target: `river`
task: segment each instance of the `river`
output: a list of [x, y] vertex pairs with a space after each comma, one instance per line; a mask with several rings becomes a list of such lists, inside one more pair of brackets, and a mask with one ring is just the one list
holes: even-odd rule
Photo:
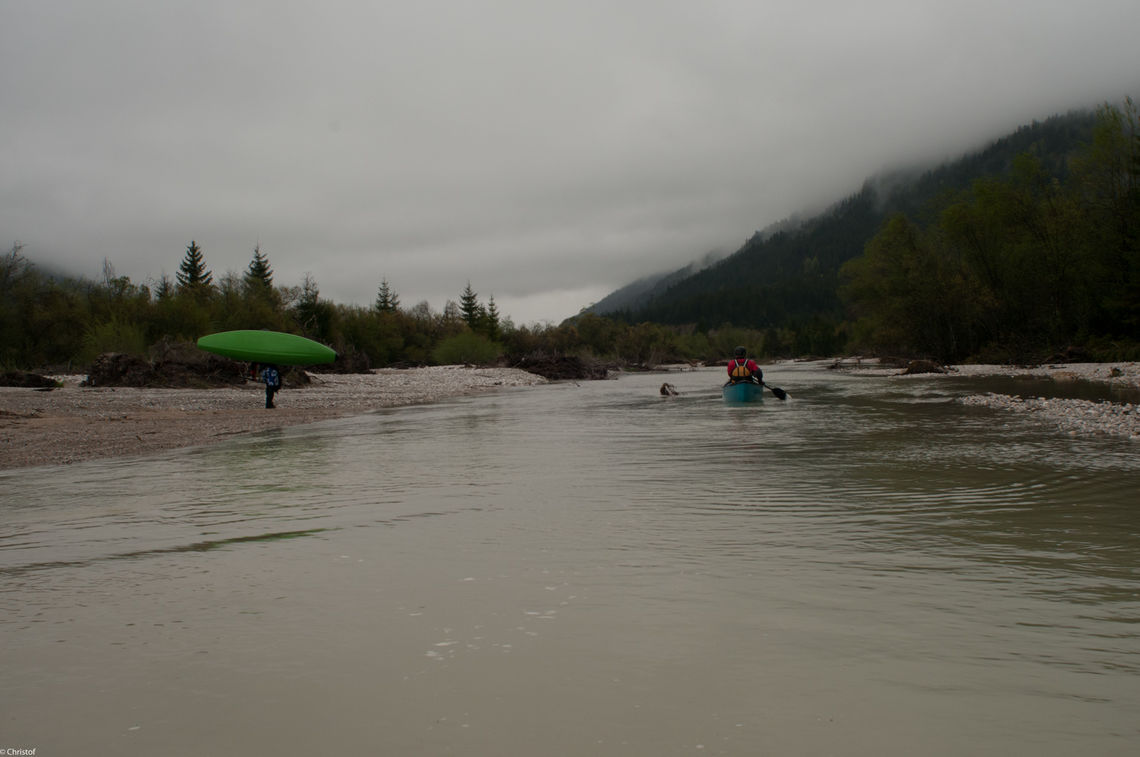
[[[956, 403], [981, 383], [848, 376], [805, 364], [774, 366], [766, 378], [792, 395], [756, 406], [724, 406], [713, 369], [536, 387], [256, 434], [201, 449], [0, 474], [0, 715], [0, 749], [36, 748], [36, 755], [366, 754], [495, 756], [510, 755], [1132, 755], [1140, 737], [1140, 453], [1127, 438], [1069, 436], [1027, 417]], [[665, 399], [656, 390], [666, 379], [682, 393]]]

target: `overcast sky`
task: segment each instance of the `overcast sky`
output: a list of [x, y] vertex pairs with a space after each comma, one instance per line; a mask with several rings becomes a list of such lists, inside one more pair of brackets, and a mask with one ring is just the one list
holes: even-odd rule
[[385, 277], [407, 307], [425, 299], [438, 311], [470, 285], [518, 324], [560, 320], [641, 275], [673, 268], [716, 248], [734, 251], [755, 231], [798, 211], [819, 207], [857, 190], [864, 177], [900, 164], [952, 158], [1033, 119], [1140, 93], [1140, 3], [1135, 0], [795, 0], [319, 0], [0, 0], [0, 246], [21, 242], [28, 259], [97, 278], [105, 259], [138, 284], [174, 274], [191, 239], [198, 241], [215, 276], [246, 269], [256, 243], [269, 258], [278, 284], [297, 285], [310, 272], [325, 299], [369, 305]]

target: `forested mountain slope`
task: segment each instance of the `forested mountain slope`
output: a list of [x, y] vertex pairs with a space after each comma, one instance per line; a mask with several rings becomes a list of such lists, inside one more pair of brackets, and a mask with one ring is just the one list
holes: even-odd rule
[[[1051, 175], [1064, 179], [1070, 154], [1090, 140], [1097, 117], [1091, 111], [1079, 111], [1026, 125], [975, 153], [924, 172], [886, 174], [867, 180], [859, 191], [790, 230], [756, 233], [741, 249], [719, 263], [658, 289], [644, 305], [631, 307], [615, 315], [631, 322], [648, 321], [667, 324], [695, 324], [700, 331], [726, 324], [756, 328], [791, 328], [800, 330], [814, 323], [822, 335], [845, 318], [838, 292], [840, 266], [863, 253], [864, 247], [891, 215], [902, 212], [921, 224], [934, 217], [938, 203], [952, 194], [967, 190], [976, 179], [1008, 173], [1017, 155], [1033, 153]], [[826, 352], [838, 345], [818, 344], [819, 351]]]

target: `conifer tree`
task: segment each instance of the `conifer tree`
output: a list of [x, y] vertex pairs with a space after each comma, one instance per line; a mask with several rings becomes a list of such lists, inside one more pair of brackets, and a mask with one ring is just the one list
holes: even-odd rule
[[463, 319], [471, 329], [476, 329], [483, 314], [477, 295], [472, 289], [469, 280], [466, 287], [460, 298], [459, 308]]
[[379, 312], [395, 312], [399, 306], [399, 298], [391, 288], [387, 280], [383, 279], [379, 288], [377, 298], [375, 304], [375, 309]]
[[486, 336], [493, 341], [497, 341], [500, 336], [501, 327], [500, 314], [496, 305], [493, 294], [489, 298], [488, 304], [485, 311], [485, 324]]
[[269, 264], [268, 258], [259, 250], [261, 245], [257, 244], [254, 249], [254, 255], [244, 276], [244, 283], [248, 292], [271, 290], [273, 283], [273, 272]]
[[202, 291], [208, 289], [212, 286], [213, 279], [212, 272], [206, 268], [204, 256], [200, 247], [192, 240], [176, 275], [178, 286], [180, 292]]
[[175, 292], [175, 288], [174, 284], [168, 275], [164, 273], [155, 285], [155, 293], [158, 300], [165, 300], [171, 298]]

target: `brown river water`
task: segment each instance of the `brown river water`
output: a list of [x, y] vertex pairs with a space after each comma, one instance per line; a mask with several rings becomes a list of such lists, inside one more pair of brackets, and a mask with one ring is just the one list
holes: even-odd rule
[[[791, 393], [789, 401], [730, 407], [719, 400], [720, 371], [628, 376], [617, 381], [555, 384], [236, 438], [223, 444], [147, 457], [0, 473], [0, 750], [35, 749], [35, 755], [649, 755], [1133, 755], [1140, 743], [1140, 447], [1124, 438], [1068, 436], [1029, 417], [958, 404], [981, 383], [843, 376], [806, 364], [773, 367], [766, 378]], [[682, 392], [669, 400], [656, 392], [665, 379]]]

